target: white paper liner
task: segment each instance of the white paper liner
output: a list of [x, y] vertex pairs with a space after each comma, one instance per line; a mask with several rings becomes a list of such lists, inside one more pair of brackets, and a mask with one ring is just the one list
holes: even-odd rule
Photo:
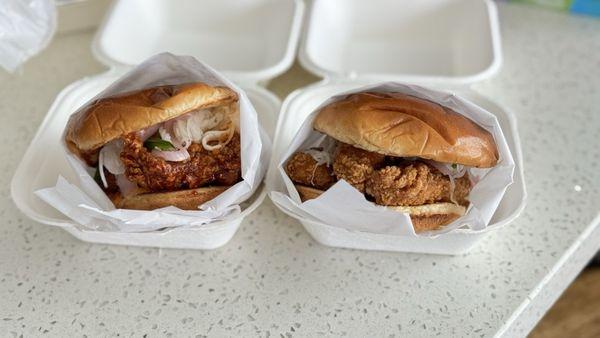
[[239, 95], [241, 158], [241, 174], [243, 179], [210, 201], [200, 206], [198, 211], [181, 210], [175, 207], [168, 207], [150, 211], [117, 209], [92, 177], [94, 169], [89, 167], [81, 160], [70, 153], [63, 141], [63, 145], [69, 163], [79, 178], [78, 184], [73, 184], [59, 175], [56, 186], [35, 191], [36, 195], [86, 229], [101, 231], [140, 232], [157, 230], [167, 227], [198, 226], [216, 221], [234, 218], [242, 212], [239, 205], [253, 194], [261, 183], [266, 170], [266, 159], [270, 158], [271, 145], [267, 135], [259, 124], [257, 113], [244, 91], [210, 67], [189, 56], [178, 56], [168, 53], [163, 53], [154, 56], [137, 66], [95, 97], [91, 101], [124, 93], [164, 85], [174, 85], [193, 82], [202, 82], [214, 86], [227, 86]]
[[[372, 85], [342, 93], [327, 100], [312, 112], [300, 128], [278, 164], [277, 169], [279, 173], [275, 179], [281, 179], [287, 191], [271, 191], [270, 196], [273, 201], [289, 214], [299, 219], [305, 219], [343, 228], [348, 230], [390, 235], [435, 237], [458, 228], [467, 228], [475, 232], [484, 230], [489, 223], [507, 188], [513, 181], [515, 163], [497, 119], [493, 114], [454, 94], [401, 83], [388, 82], [382, 84]], [[322, 107], [344, 98], [350, 94], [364, 91], [379, 92], [398, 92], [435, 102], [451, 109], [469, 118], [492, 134], [498, 147], [499, 161], [495, 167], [487, 169], [469, 168], [468, 173], [477, 181], [469, 195], [470, 204], [464, 216], [438, 230], [416, 234], [409, 216], [372, 203], [365, 198], [364, 194], [355, 189], [344, 180], [340, 180], [317, 198], [302, 203], [299, 195], [293, 183], [285, 172], [284, 165], [294, 152], [318, 146], [325, 140], [326, 136], [312, 129], [313, 121], [317, 113]]]

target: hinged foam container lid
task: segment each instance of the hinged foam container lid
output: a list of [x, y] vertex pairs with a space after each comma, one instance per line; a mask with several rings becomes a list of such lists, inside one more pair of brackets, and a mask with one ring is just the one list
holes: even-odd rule
[[299, 55], [302, 65], [313, 73], [329, 78], [354, 78], [396, 81], [454, 86], [468, 85], [487, 78], [494, 74], [501, 66], [501, 53], [499, 27], [495, 3], [489, 0], [436, 0], [402, 1], [378, 0], [367, 1], [355, 0], [314, 0], [309, 12]]
[[217, 69], [236, 82], [256, 83], [260, 81], [266, 81], [286, 71], [293, 62], [299, 37], [304, 5], [300, 0], [115, 0], [97, 34], [93, 46], [93, 50], [99, 60], [110, 67], [133, 67], [149, 57], [160, 52], [169, 52], [181, 55], [191, 55]]

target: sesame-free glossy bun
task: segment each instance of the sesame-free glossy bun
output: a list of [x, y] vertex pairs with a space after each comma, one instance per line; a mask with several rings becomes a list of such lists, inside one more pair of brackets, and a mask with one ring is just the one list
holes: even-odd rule
[[225, 109], [234, 110], [238, 99], [237, 94], [229, 88], [223, 87], [215, 87], [202, 83], [190, 83], [178, 85], [168, 85], [150, 88], [93, 101], [81, 108], [68, 119], [65, 135], [65, 141], [69, 150], [90, 164], [94, 164], [98, 149], [107, 143], [126, 134], [140, 130], [198, 109], [221, 107]]
[[[406, 213], [410, 216], [414, 229], [416, 233], [435, 230], [454, 221], [465, 214], [466, 208], [462, 206], [451, 203], [435, 203], [416, 206], [385, 206], [389, 209], [402, 213]], [[301, 198], [302, 202], [319, 197], [325, 191], [302, 185], [294, 184]]]
[[152, 210], [170, 206], [174, 206], [184, 210], [199, 210], [197, 207], [211, 200], [229, 188], [231, 186], [210, 186], [200, 188], [166, 192], [146, 193], [124, 197], [118, 192], [109, 196], [116, 208], [143, 210]]
[[365, 92], [350, 95], [343, 99], [327, 105], [318, 112], [313, 124], [315, 129], [332, 137], [337, 140], [365, 150], [398, 157], [419, 157], [445, 163], [454, 163], [481, 168], [493, 167], [498, 161], [498, 153], [496, 144], [492, 135], [476, 123], [452, 110], [430, 101], [399, 93], [375, 93]]

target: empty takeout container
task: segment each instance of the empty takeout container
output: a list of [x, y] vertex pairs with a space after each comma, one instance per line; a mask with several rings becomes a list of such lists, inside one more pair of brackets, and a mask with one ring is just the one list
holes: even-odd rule
[[[242, 212], [238, 217], [193, 228], [171, 228], [161, 231], [137, 233], [103, 232], [80, 229], [68, 218], [35, 196], [33, 191], [54, 185], [60, 174], [72, 182], [78, 182], [64, 155], [60, 140], [64, 128], [70, 114], [134, 66], [153, 55], [162, 52], [193, 56], [220, 71], [243, 88], [254, 105], [263, 128], [272, 136], [280, 103], [279, 99], [261, 85], [288, 69], [293, 61], [300, 31], [304, 5], [301, 0], [205, 1], [183, 0], [117, 0], [113, 4], [97, 34], [92, 47], [95, 57], [110, 68], [107, 72], [80, 80], [66, 87], [57, 97], [26, 152], [11, 183], [11, 194], [15, 203], [27, 216], [41, 223], [59, 226], [81, 240], [101, 243], [179, 248], [210, 249], [224, 245], [232, 238], [243, 218], [261, 203], [265, 195], [264, 189], [260, 189], [246, 202], [242, 204]], [[135, 17], [135, 24], [130, 23]]]
[[507, 190], [488, 227], [483, 231], [460, 229], [434, 237], [412, 237], [385, 235], [348, 230], [302, 218], [298, 219], [316, 241], [328, 246], [362, 249], [447, 254], [459, 254], [467, 251], [491, 229], [495, 229], [514, 220], [524, 208], [526, 193], [523, 179], [522, 154], [514, 116], [509, 110], [472, 90], [468, 85], [487, 78], [497, 71], [501, 63], [500, 39], [495, 5], [492, 1], [470, 0], [440, 0], [404, 1], [375, 0], [371, 1], [349, 0], [314, 0], [308, 14], [298, 56], [303, 66], [324, 79], [320, 82], [298, 90], [286, 98], [280, 112], [273, 145], [273, 155], [267, 178], [268, 189], [287, 192], [277, 169], [277, 164], [304, 120], [319, 105], [336, 94], [365, 85], [385, 81], [395, 81], [417, 84], [444, 89], [451, 89], [497, 116], [516, 163], [514, 182]]

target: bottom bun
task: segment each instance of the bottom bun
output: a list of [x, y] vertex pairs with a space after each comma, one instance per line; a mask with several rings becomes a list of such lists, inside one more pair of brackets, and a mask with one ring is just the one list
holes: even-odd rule
[[117, 208], [143, 210], [152, 210], [169, 206], [174, 206], [184, 210], [198, 210], [199, 206], [211, 200], [229, 188], [231, 186], [214, 186], [208, 187], [168, 192], [146, 193], [124, 197], [120, 193], [110, 197]]
[[437, 203], [414, 206], [387, 206], [387, 208], [396, 211], [409, 214], [411, 218], [415, 232], [421, 232], [435, 230], [454, 221], [465, 214], [466, 208], [457, 204], [441, 202], [443, 203]]
[[[416, 206], [385, 206], [389, 209], [403, 213], [409, 214], [416, 233], [427, 231], [435, 230], [454, 221], [465, 214], [466, 208], [462, 206], [451, 203], [435, 203]], [[310, 187], [296, 184], [295, 186], [303, 203], [305, 200], [315, 199], [325, 191]]]

